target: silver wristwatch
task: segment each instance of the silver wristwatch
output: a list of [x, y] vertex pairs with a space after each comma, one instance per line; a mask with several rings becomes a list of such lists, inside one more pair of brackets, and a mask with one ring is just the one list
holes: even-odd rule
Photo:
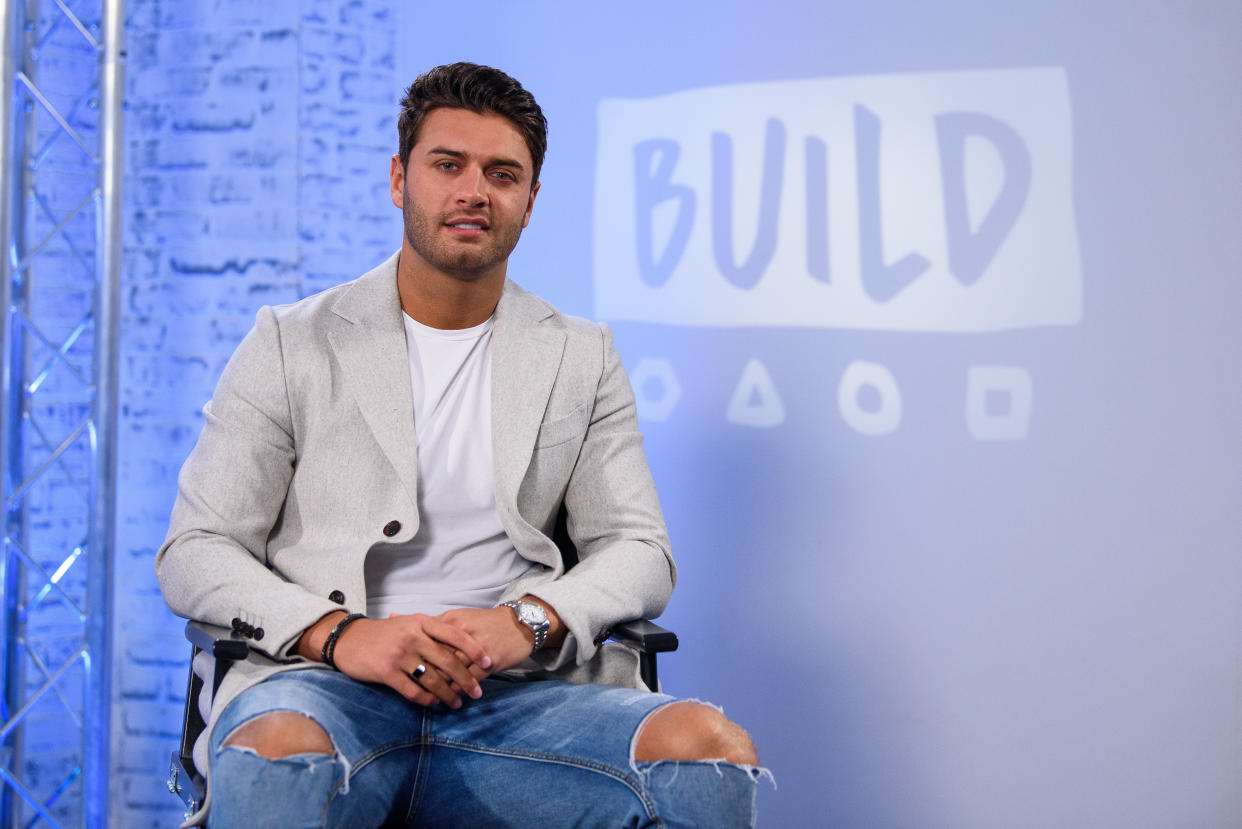
[[534, 634], [535, 642], [532, 652], [540, 650], [543, 646], [551, 624], [543, 607], [535, 603], [521, 600], [513, 600], [504, 602], [500, 606], [510, 607], [515, 611], [518, 621], [530, 628]]

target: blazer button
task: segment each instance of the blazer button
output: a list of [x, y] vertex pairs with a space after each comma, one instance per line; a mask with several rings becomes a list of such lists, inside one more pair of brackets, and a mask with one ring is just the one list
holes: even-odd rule
[[394, 520], [389, 522], [384, 526], [382, 531], [385, 536], [390, 537], [394, 536], [400, 532], [401, 528], [401, 522]]
[[231, 621], [231, 629], [235, 632], [240, 632], [242, 623], [241, 619], [235, 616]]
[[345, 601], [345, 595], [339, 590], [334, 590], [328, 596], [329, 600], [335, 603], [344, 605]]
[[256, 640], [262, 640], [265, 634], [263, 627], [259, 627], [254, 629], [253, 634], [253, 638]]

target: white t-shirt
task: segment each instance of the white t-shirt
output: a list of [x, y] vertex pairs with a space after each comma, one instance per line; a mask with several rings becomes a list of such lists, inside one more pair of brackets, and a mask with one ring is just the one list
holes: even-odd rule
[[404, 314], [418, 448], [419, 532], [408, 543], [375, 545], [364, 562], [369, 616], [382, 619], [391, 613], [424, 613], [432, 615], [457, 607], [492, 608], [508, 585], [531, 566], [515, 551], [500, 522], [495, 503], [491, 423], [491, 319], [471, 329], [445, 330], [430, 328]]

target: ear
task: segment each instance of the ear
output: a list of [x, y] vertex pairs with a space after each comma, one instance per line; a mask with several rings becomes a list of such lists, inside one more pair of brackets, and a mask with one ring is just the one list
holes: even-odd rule
[[533, 186], [531, 191], [526, 209], [523, 217], [522, 226], [524, 229], [528, 226], [533, 208], [535, 198], [541, 186], [541, 182], [536, 182]]
[[393, 155], [391, 159], [390, 168], [390, 197], [394, 206], [398, 208], [403, 208], [404, 200], [404, 187], [405, 171], [397, 155]]

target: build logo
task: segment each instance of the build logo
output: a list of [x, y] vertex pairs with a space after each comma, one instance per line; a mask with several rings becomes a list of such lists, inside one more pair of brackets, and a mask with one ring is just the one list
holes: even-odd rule
[[[1031, 69], [890, 75], [752, 84], [694, 90], [644, 100], [606, 100], [600, 103], [594, 246], [596, 315], [605, 319], [689, 326], [806, 327], [913, 332], [973, 333], [1077, 324], [1082, 316], [1081, 269], [1072, 198], [1071, 118], [1067, 83], [1062, 69]], [[1024, 438], [1032, 396], [1030, 374], [1020, 366], [967, 366], [967, 425], [979, 439]], [[886, 434], [900, 425], [900, 388], [884, 365], [859, 360], [845, 371], [838, 397], [844, 419], [863, 434]], [[784, 419], [763, 363], [753, 359], [744, 368], [728, 419], [745, 425], [774, 426]], [[667, 361], [655, 357], [634, 368], [676, 391], [676, 374]], [[640, 413], [654, 420], [671, 409], [640, 395]], [[879, 405], [859, 405], [860, 394]], [[769, 404], [747, 406], [757, 396]]]

